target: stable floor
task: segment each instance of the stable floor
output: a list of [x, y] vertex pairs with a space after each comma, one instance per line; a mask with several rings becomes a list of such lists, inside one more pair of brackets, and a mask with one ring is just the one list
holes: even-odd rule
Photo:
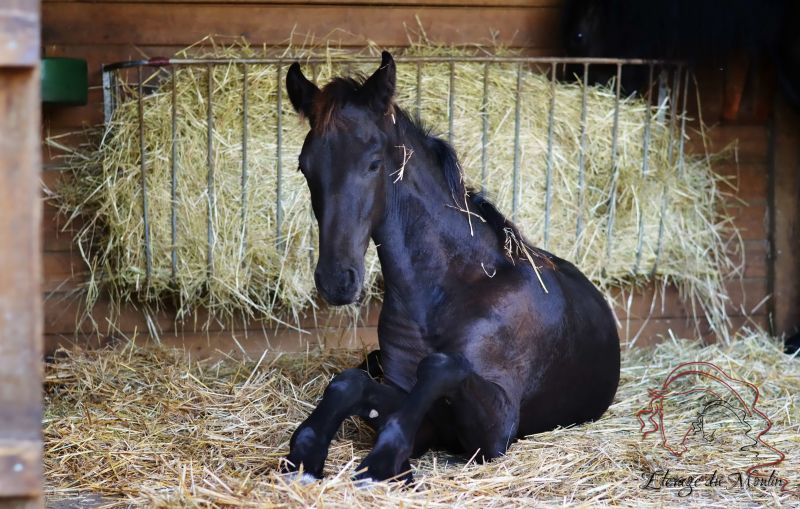
[[[409, 487], [387, 483], [359, 487], [349, 480], [356, 465], [368, 451], [373, 434], [357, 421], [348, 421], [331, 448], [324, 481], [303, 485], [275, 474], [279, 458], [286, 453], [291, 432], [310, 411], [331, 376], [343, 368], [356, 365], [364, 352], [342, 351], [246, 360], [229, 357], [198, 361], [177, 350], [121, 344], [103, 351], [60, 351], [46, 369], [45, 462], [49, 507], [113, 505], [120, 507], [442, 507], [508, 508], [565, 506], [678, 507], [797, 507], [800, 497], [800, 359], [784, 355], [781, 344], [755, 332], [735, 339], [732, 345], [702, 347], [697, 341], [670, 339], [653, 348], [637, 348], [623, 352], [622, 381], [614, 404], [600, 421], [532, 436], [511, 446], [506, 456], [486, 465], [434, 452], [412, 462], [415, 483]], [[659, 423], [659, 430], [643, 437], [642, 422], [647, 430]]]

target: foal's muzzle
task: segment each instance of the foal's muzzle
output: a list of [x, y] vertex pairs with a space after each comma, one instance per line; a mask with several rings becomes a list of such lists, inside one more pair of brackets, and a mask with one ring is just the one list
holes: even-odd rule
[[323, 270], [318, 266], [315, 272], [315, 281], [318, 291], [329, 304], [336, 306], [350, 304], [357, 300], [360, 292], [362, 275], [355, 267], [346, 267], [336, 268], [329, 270]]

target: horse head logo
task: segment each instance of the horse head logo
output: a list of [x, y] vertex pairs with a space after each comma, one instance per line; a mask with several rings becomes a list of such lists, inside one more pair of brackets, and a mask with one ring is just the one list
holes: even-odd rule
[[[689, 449], [687, 443], [691, 437], [698, 436], [708, 442], [716, 441], [718, 430], [734, 428], [737, 438], [745, 442], [738, 449], [757, 453], [762, 447], [774, 453], [774, 460], [752, 464], [746, 471], [747, 476], [767, 478], [768, 474], [761, 473], [762, 469], [777, 466], [785, 460], [785, 454], [768, 443], [763, 438], [772, 427], [772, 420], [757, 407], [760, 395], [758, 387], [750, 382], [734, 378], [714, 364], [707, 362], [687, 362], [679, 365], [670, 372], [660, 387], [648, 390], [649, 400], [647, 406], [636, 413], [643, 439], [657, 432], [660, 438], [660, 445], [676, 457], [682, 457]], [[789, 492], [787, 479], [779, 478], [782, 492]], [[728, 422], [727, 426], [718, 426], [721, 421]]]

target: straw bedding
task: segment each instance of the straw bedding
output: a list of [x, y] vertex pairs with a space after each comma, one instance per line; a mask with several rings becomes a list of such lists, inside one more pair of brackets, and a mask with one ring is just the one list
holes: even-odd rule
[[[194, 361], [181, 351], [124, 343], [107, 350], [62, 352], [46, 367], [45, 458], [46, 476], [50, 501], [76, 494], [100, 494], [115, 506], [196, 507], [443, 507], [508, 508], [566, 506], [677, 507], [796, 507], [799, 495], [781, 494], [777, 487], [699, 486], [689, 495], [677, 488], [643, 490], [646, 473], [669, 469], [672, 476], [743, 472], [749, 465], [774, 459], [776, 455], [762, 447], [744, 447], [730, 416], [705, 417], [715, 431], [710, 442], [693, 435], [688, 441], [689, 451], [680, 459], [661, 449], [655, 436], [642, 439], [635, 413], [649, 402], [648, 390], [658, 388], [669, 371], [683, 361], [711, 360], [732, 376], [755, 383], [762, 393], [758, 405], [775, 423], [764, 440], [786, 454], [786, 461], [775, 467], [776, 475], [789, 479], [791, 490], [800, 487], [800, 360], [783, 355], [779, 343], [755, 331], [726, 345], [702, 347], [695, 341], [670, 339], [654, 348], [624, 351], [621, 385], [612, 408], [598, 422], [536, 435], [512, 445], [507, 455], [484, 466], [435, 452], [412, 462], [416, 483], [408, 488], [383, 483], [359, 490], [348, 478], [368, 450], [372, 434], [361, 424], [348, 421], [331, 448], [324, 481], [305, 485], [285, 480], [272, 471], [285, 453], [291, 432], [310, 411], [332, 374], [359, 361], [363, 352], [314, 352], [303, 356], [241, 361], [232, 359]], [[698, 411], [694, 401], [679, 409], [689, 416]], [[748, 421], [757, 430], [764, 426]]]
[[[213, 73], [214, 200], [207, 191], [207, 75], [204, 66], [177, 70], [177, 200], [177, 269], [173, 278], [171, 263], [171, 78], [167, 70], [147, 80], [144, 115], [152, 276], [146, 281], [138, 116], [135, 90], [126, 89], [106, 131], [90, 133], [86, 144], [70, 151], [65, 163], [76, 178], [55, 192], [66, 215], [86, 219], [76, 236], [91, 273], [86, 296], [91, 307], [103, 290], [119, 305], [176, 303], [181, 316], [203, 305], [217, 318], [242, 313], [292, 322], [316, 302], [313, 280], [316, 234], [305, 183], [295, 164], [308, 126], [298, 120], [283, 96], [281, 204], [282, 224], [277, 234], [277, 67], [249, 65], [248, 84], [249, 120], [247, 185], [242, 192], [242, 74], [239, 66], [217, 66]], [[654, 280], [677, 285], [697, 309], [708, 314], [716, 330], [724, 335], [726, 318], [723, 279], [736, 270], [729, 257], [735, 232], [719, 213], [726, 183], [710, 169], [710, 156], [679, 156], [683, 145], [670, 128], [669, 102], [648, 109], [641, 98], [623, 98], [620, 106], [617, 175], [613, 170], [611, 151], [614, 95], [609, 87], [589, 87], [584, 205], [581, 209], [578, 188], [582, 87], [577, 84], [557, 84], [552, 147], [552, 203], [549, 245], [543, 245], [550, 82], [546, 77], [525, 68], [522, 81], [519, 225], [530, 241], [572, 261], [606, 291]], [[487, 193], [507, 215], [512, 209], [515, 65], [494, 66], [489, 75]], [[483, 64], [455, 65], [454, 140], [468, 183], [480, 188], [482, 126]], [[448, 135], [449, 66], [423, 64], [421, 116], [436, 134]], [[416, 98], [416, 66], [399, 64], [397, 103], [414, 113]], [[344, 53], [328, 50], [329, 63], [318, 67], [317, 81], [324, 84], [333, 74], [372, 73], [374, 65], [343, 67], [335, 63]], [[370, 297], [379, 295], [379, 266], [372, 247], [367, 260], [366, 288]], [[239, 46], [208, 49], [201, 57], [259, 56], [263, 51]], [[405, 52], [424, 55], [471, 54], [483, 52], [418, 44]], [[652, 120], [648, 175], [641, 174], [646, 116]], [[212, 253], [214, 262], [209, 274], [207, 256], [209, 202], [213, 204]], [[611, 195], [616, 209], [610, 247], [607, 243]], [[575, 233], [579, 216], [584, 224], [580, 238]], [[299, 59], [314, 52], [294, 49]], [[659, 231], [663, 226], [663, 242], [659, 253]]]

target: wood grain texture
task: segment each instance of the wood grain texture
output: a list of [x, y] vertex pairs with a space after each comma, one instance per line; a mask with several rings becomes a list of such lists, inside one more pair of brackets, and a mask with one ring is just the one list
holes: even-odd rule
[[775, 334], [793, 333], [800, 330], [800, 208], [797, 203], [800, 198], [800, 116], [781, 96], [776, 99], [774, 125], [774, 137], [770, 197], [770, 206], [772, 225], [770, 238], [772, 246], [773, 263], [769, 280], [774, 299], [771, 311], [774, 315]]
[[[177, 1], [149, 0], [138, 0], [138, 3], [173, 3], [234, 5], [238, 4], [285, 5], [325, 5], [332, 6], [363, 5], [442, 6], [495, 7], [556, 7], [562, 4], [564, 0], [500, 0], [496, 1], [486, 0], [306, 0], [302, 1], [296, 0], [181, 0]], [[43, 0], [42, 4], [71, 3], [130, 3], [132, 0]]]
[[39, 33], [40, 25], [39, 0], [4, 0], [0, 5], [0, 66], [17, 66], [33, 67], [37, 65], [39, 58]]
[[38, 495], [42, 479], [41, 463], [42, 459], [42, 444], [40, 440], [0, 439], [0, 497], [18, 497], [25, 496], [30, 497]]
[[[377, 348], [377, 327], [360, 327], [356, 329], [324, 328], [310, 330], [305, 333], [284, 329], [275, 332], [267, 331], [192, 333], [163, 334], [156, 340], [145, 334], [126, 337], [139, 345], [158, 344], [173, 348], [180, 348], [200, 357], [219, 357], [224, 355], [247, 356], [258, 359], [264, 351], [294, 353], [325, 349], [364, 349], [369, 350]], [[112, 345], [121, 340], [121, 336], [92, 334], [66, 335], [51, 334], [45, 336], [45, 352], [50, 355], [59, 348], [69, 349], [78, 346], [86, 348], [100, 348]]]
[[[553, 7], [488, 7], [478, 8], [456, 7], [349, 5], [334, 6], [316, 5], [275, 5], [267, 6], [254, 4], [84, 3], [44, 3], [42, 33], [45, 44], [126, 44], [149, 45], [190, 45], [211, 34], [246, 38], [253, 44], [284, 44], [293, 30], [296, 42], [302, 42], [308, 33], [323, 40], [339, 41], [343, 46], [361, 46], [371, 41], [381, 46], [406, 46], [409, 41], [408, 29], [417, 29], [419, 21], [431, 40], [466, 45], [493, 40], [505, 46], [522, 47], [558, 48], [559, 10]], [[103, 20], [103, 23], [93, 23], [88, 27], [88, 20]]]
[[[40, 224], [41, 206], [39, 200], [40, 151], [39, 146], [39, 76], [37, 68], [28, 65], [25, 60], [0, 58], [0, 200], [3, 210], [0, 216], [0, 350], [0, 500], [21, 497], [29, 500], [7, 500], [2, 504], [13, 507], [37, 505], [42, 491], [41, 442], [41, 377], [42, 321], [40, 283]], [[23, 13], [35, 12], [38, 3], [13, 0], [0, 6], [0, 19], [7, 10], [19, 9]], [[11, 33], [20, 45], [38, 45], [37, 29]], [[6, 34], [6, 28], [0, 24], [0, 34]], [[7, 41], [0, 35], [0, 45]]]

